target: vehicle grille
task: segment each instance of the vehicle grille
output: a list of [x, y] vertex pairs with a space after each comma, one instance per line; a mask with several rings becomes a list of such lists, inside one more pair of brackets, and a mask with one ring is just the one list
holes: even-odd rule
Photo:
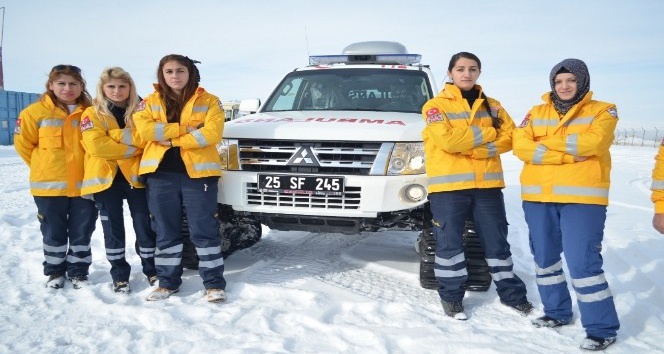
[[[392, 149], [392, 144], [385, 144], [378, 142], [356, 142], [314, 141], [316, 142], [247, 139], [240, 139], [239, 144], [239, 151], [240, 169], [246, 171], [280, 173], [340, 174], [349, 175], [367, 175], [374, 174], [377, 168], [380, 174], [384, 173], [386, 151]], [[309, 147], [318, 161], [318, 166], [299, 166], [289, 165], [288, 162], [301, 147]]]
[[247, 183], [247, 201], [249, 205], [273, 206], [302, 208], [315, 209], [337, 209], [348, 210], [359, 209], [361, 197], [361, 187], [352, 187], [346, 186], [343, 196], [318, 196], [300, 195], [272, 192], [260, 192], [256, 183]]

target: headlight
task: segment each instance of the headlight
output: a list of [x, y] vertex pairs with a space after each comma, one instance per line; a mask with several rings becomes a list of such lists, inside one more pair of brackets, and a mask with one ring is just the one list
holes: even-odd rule
[[222, 170], [239, 170], [239, 166], [238, 141], [231, 139], [223, 139], [217, 146], [217, 150], [219, 154], [221, 161]]
[[415, 143], [396, 143], [390, 156], [388, 171], [388, 175], [400, 175], [421, 174], [425, 173], [424, 152], [424, 147], [422, 142], [417, 142]]

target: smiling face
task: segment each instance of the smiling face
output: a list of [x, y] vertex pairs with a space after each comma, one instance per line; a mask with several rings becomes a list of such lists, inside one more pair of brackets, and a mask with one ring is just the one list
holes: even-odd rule
[[69, 75], [61, 74], [56, 77], [53, 81], [48, 84], [48, 89], [52, 91], [58, 100], [64, 104], [69, 105], [76, 104], [77, 99], [81, 96], [82, 90], [83, 89], [81, 83], [73, 77]]
[[102, 85], [103, 92], [105, 97], [112, 101], [115, 105], [123, 107], [125, 106], [130, 94], [130, 87], [129, 83], [123, 80], [117, 79], [112, 79]]
[[474, 60], [462, 57], [456, 61], [456, 62], [453, 68], [448, 72], [448, 76], [452, 79], [454, 84], [462, 90], [467, 91], [472, 89], [476, 83], [480, 75], [480, 71], [478, 63]]
[[575, 95], [577, 91], [577, 83], [576, 76], [571, 73], [560, 73], [555, 76], [554, 81], [554, 89], [556, 93], [561, 100], [571, 100]]
[[172, 60], [165, 63], [162, 68], [162, 73], [166, 83], [172, 90], [178, 94], [181, 94], [183, 89], [187, 84], [189, 80], [189, 73], [187, 67], [177, 62]]

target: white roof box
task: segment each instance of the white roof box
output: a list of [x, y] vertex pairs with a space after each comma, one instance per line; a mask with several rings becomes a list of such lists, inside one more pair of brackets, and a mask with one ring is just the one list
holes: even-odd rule
[[348, 45], [343, 49], [342, 54], [349, 55], [365, 55], [388, 54], [409, 54], [405, 46], [397, 42], [385, 41], [367, 41], [365, 42], [359, 42]]

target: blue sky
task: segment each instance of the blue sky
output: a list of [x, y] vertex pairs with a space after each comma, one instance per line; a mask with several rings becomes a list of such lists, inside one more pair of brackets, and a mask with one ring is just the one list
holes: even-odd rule
[[481, 57], [483, 71], [479, 80], [488, 95], [499, 99], [518, 125], [530, 107], [541, 102], [540, 95], [549, 90], [548, 77], [551, 67], [563, 59], [572, 57], [584, 60], [589, 66], [595, 99], [617, 103], [620, 119], [619, 127], [662, 126], [660, 101], [664, 99], [664, 2], [656, 0], [615, 1], [585, 0], [565, 0], [550, 2], [526, 0], [465, 2], [441, 0], [404, 1], [384, 0], [325, 1], [283, 0], [278, 2], [207, 0], [100, 1], [0, 0], [0, 7], [6, 7], [2, 49], [6, 90], [42, 93], [48, 70], [55, 64], [66, 63], [81, 66], [92, 93], [100, 72], [107, 66], [121, 66], [131, 73], [142, 96], [151, 92], [159, 59], [169, 53], [184, 54], [201, 61], [202, 87], [226, 100], [256, 97], [264, 99], [287, 72], [308, 63], [308, 54], [336, 54], [353, 41], [387, 40], [402, 42], [411, 53], [423, 54], [423, 63], [432, 66], [440, 90], [450, 56], [458, 51], [470, 51]]

